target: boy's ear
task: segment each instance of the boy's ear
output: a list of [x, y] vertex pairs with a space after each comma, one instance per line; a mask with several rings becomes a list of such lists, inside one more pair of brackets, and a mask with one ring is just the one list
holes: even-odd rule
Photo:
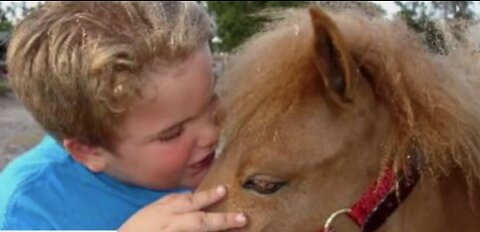
[[63, 139], [63, 144], [65, 148], [74, 159], [78, 162], [82, 164], [86, 167], [93, 172], [99, 172], [103, 171], [106, 167], [107, 161], [105, 154], [102, 153], [97, 146], [89, 145], [82, 143], [77, 140], [73, 139]]

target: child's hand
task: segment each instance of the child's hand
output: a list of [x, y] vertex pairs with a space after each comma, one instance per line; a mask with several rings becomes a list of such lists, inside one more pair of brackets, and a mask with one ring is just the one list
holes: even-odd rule
[[235, 228], [243, 227], [246, 223], [246, 218], [243, 214], [233, 213], [207, 213], [200, 210], [216, 202], [225, 196], [227, 190], [223, 187], [217, 187], [219, 188], [200, 192], [185, 194], [173, 194], [149, 205], [132, 216], [118, 231], [121, 232], [179, 232], [220, 231]]

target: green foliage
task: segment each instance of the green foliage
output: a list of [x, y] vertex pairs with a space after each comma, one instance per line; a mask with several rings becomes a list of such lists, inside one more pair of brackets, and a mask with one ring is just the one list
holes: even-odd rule
[[321, 6], [321, 7], [334, 10], [341, 9], [349, 9], [361, 12], [362, 13], [367, 16], [374, 17], [383, 17], [386, 15], [386, 11], [379, 5], [375, 3], [368, 1], [316, 1], [317, 5]]
[[13, 25], [11, 21], [8, 16], [12, 13], [14, 9], [12, 7], [8, 7], [4, 8], [0, 2], [0, 31], [11, 31], [13, 27]]
[[214, 50], [229, 52], [245, 41], [248, 38], [257, 32], [261, 30], [264, 24], [271, 21], [272, 19], [264, 15], [260, 14], [263, 10], [274, 8], [284, 8], [304, 6], [310, 2], [304, 1], [232, 1], [228, 2], [222, 1], [209, 1], [207, 6], [209, 11], [214, 17], [216, 19], [218, 36], [221, 40], [217, 47], [214, 47]]
[[474, 2], [472, 1], [432, 1], [432, 6], [436, 12], [440, 13], [442, 17], [449, 26], [452, 33], [456, 40], [463, 42], [465, 41], [464, 34], [467, 29], [474, 21], [476, 17], [475, 13], [472, 9]]
[[448, 48], [445, 35], [443, 33], [437, 26], [435, 22], [443, 21], [456, 40], [460, 42], [464, 41], [464, 33], [470, 24], [474, 21], [476, 16], [474, 11], [470, 8], [474, 5], [474, 1], [433, 1], [430, 3], [423, 1], [397, 1], [395, 2], [400, 8], [399, 16], [407, 23], [407, 25], [422, 36], [432, 52], [440, 54], [448, 54]]
[[14, 25], [14, 19], [18, 20], [24, 17], [28, 14], [33, 10], [36, 9], [42, 5], [42, 3], [38, 2], [37, 6], [31, 7], [27, 6], [27, 5], [26, 1], [16, 1], [7, 6], [3, 5], [1, 1], [0, 4], [0, 31], [10, 31], [13, 29]]
[[460, 19], [469, 21], [474, 20], [475, 16], [475, 14], [471, 7], [473, 7], [474, 2], [472, 1], [432, 1], [432, 6], [435, 10], [440, 12], [441, 13], [443, 18], [447, 20], [458, 20]]
[[400, 8], [400, 12], [398, 13], [408, 26], [418, 33], [423, 35], [424, 40], [427, 45], [432, 52], [440, 54], [447, 54], [448, 52], [447, 45], [443, 33], [437, 28], [433, 19], [433, 13], [429, 11], [427, 4], [423, 1], [415, 1], [405, 2], [397, 1], [395, 2]]

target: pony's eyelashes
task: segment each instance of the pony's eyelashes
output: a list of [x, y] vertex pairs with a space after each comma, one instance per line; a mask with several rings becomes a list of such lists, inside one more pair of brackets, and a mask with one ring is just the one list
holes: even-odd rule
[[272, 194], [276, 192], [286, 185], [287, 183], [288, 182], [279, 178], [268, 175], [260, 174], [256, 175], [254, 175], [250, 177], [244, 182], [242, 187], [246, 190], [250, 190], [255, 192], [259, 194], [266, 195]]

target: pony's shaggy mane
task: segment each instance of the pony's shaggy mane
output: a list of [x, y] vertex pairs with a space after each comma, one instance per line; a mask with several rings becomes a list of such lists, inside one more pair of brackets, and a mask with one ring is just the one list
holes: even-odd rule
[[[370, 82], [377, 100], [385, 104], [393, 118], [395, 131], [385, 146], [385, 160], [399, 165], [403, 164], [405, 154], [412, 149], [412, 141], [424, 153], [427, 164], [427, 170], [436, 175], [449, 173], [455, 169], [461, 169], [471, 183], [480, 183], [480, 115], [479, 66], [469, 49], [458, 49], [447, 56], [431, 54], [416, 35], [408, 30], [402, 23], [367, 17], [349, 12], [329, 14], [338, 27], [346, 42], [349, 50], [360, 68], [371, 75]], [[228, 68], [220, 86], [223, 87], [228, 115], [225, 125], [226, 138], [234, 140], [241, 135], [259, 136], [289, 112], [296, 109], [302, 99], [310, 97], [314, 91], [319, 91], [319, 86], [312, 86], [312, 79], [318, 78], [313, 61], [313, 35], [311, 23], [307, 9], [296, 12], [289, 11], [283, 22], [256, 36], [242, 48], [240, 56], [232, 60], [233, 66]]]

